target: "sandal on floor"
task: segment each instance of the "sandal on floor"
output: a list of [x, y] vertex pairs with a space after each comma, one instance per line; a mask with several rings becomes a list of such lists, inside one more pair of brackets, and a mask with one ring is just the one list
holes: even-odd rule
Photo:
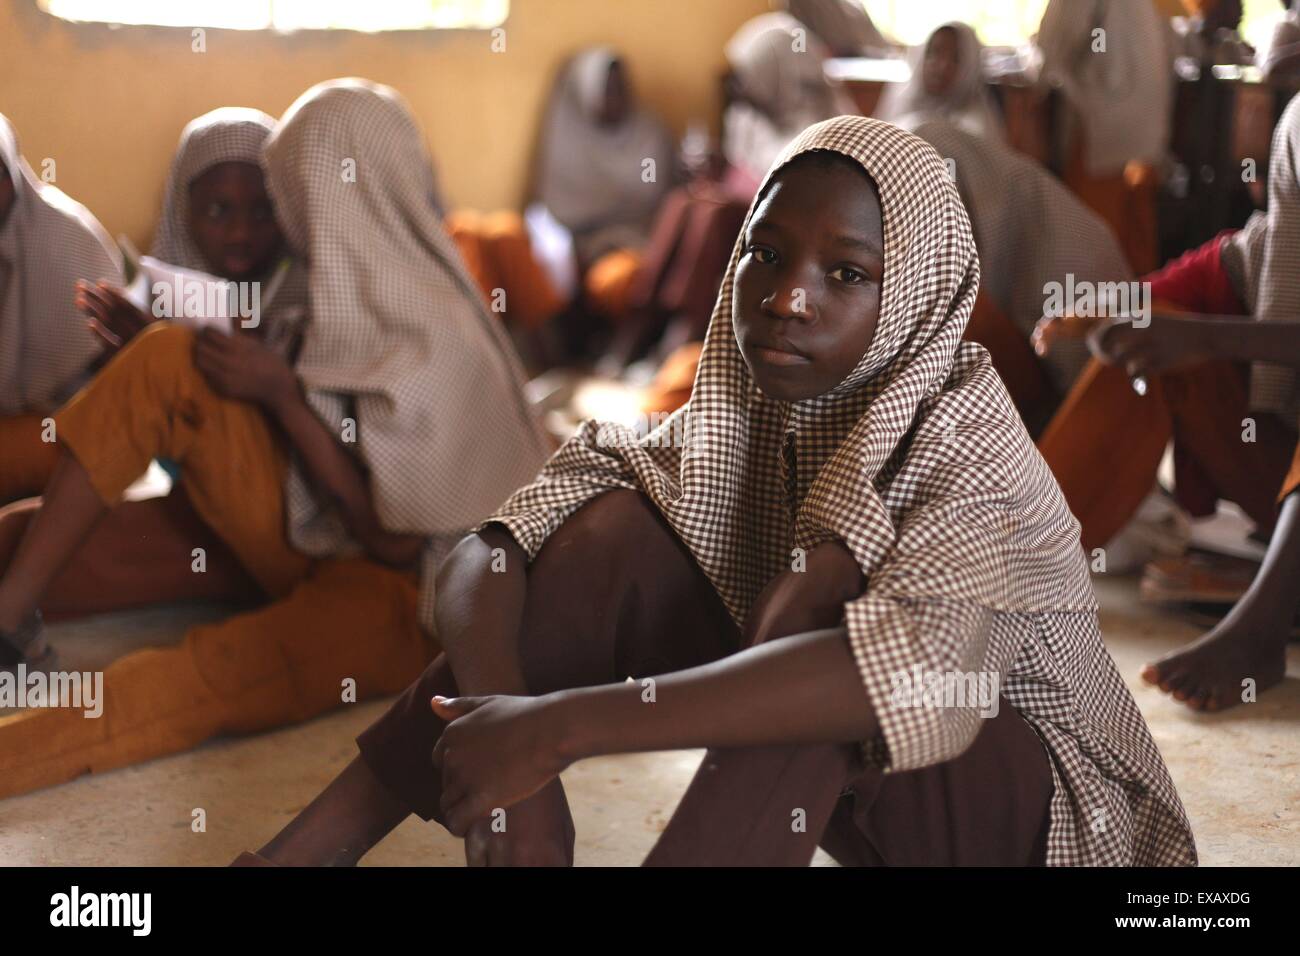
[[1231, 556], [1193, 551], [1180, 558], [1167, 558], [1147, 564], [1139, 587], [1140, 600], [1151, 603], [1233, 604], [1245, 594], [1259, 569], [1259, 563]]
[[46, 639], [42, 617], [39, 610], [33, 610], [14, 631], [0, 631], [0, 671], [13, 670], [19, 664], [25, 664], [29, 672], [35, 670], [49, 670], [55, 662], [55, 652]]
[[259, 854], [249, 851], [244, 851], [233, 862], [228, 865], [230, 867], [279, 867], [279, 864], [275, 863]]

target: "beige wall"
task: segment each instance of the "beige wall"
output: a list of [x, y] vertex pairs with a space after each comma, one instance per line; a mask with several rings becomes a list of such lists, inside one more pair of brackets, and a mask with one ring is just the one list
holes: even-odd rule
[[66, 23], [38, 11], [34, 0], [0, 1], [0, 110], [15, 123], [27, 158], [37, 170], [46, 156], [56, 160], [57, 184], [93, 210], [112, 234], [125, 233], [142, 246], [149, 241], [161, 198], [162, 182], [180, 129], [192, 117], [221, 105], [252, 105], [277, 116], [310, 84], [334, 76], [359, 75], [393, 85], [408, 97], [428, 138], [448, 201], [454, 206], [496, 207], [517, 205], [523, 198], [540, 109], [559, 62], [573, 50], [594, 43], [614, 44], [628, 56], [634, 81], [649, 104], [680, 133], [689, 119], [715, 120], [717, 83], [725, 41], [744, 20], [769, 8], [764, 0], [515, 0], [506, 24], [506, 51], [493, 54], [487, 31], [285, 35], [207, 30], [205, 53], [193, 53], [189, 30]]

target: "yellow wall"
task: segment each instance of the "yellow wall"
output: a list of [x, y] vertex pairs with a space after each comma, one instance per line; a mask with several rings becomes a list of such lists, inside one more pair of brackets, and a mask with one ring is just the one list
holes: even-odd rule
[[0, 1], [0, 109], [16, 125], [26, 158], [38, 169], [46, 156], [56, 160], [57, 184], [94, 211], [112, 234], [125, 233], [143, 247], [151, 236], [167, 166], [181, 128], [190, 118], [220, 105], [252, 105], [277, 116], [310, 84], [333, 76], [360, 75], [395, 86], [409, 99], [426, 133], [449, 204], [484, 208], [517, 205], [523, 200], [541, 107], [558, 65], [571, 51], [595, 43], [611, 43], [626, 53], [636, 85], [649, 104], [680, 133], [688, 119], [715, 120], [723, 44], [742, 22], [769, 7], [763, 0], [513, 0], [506, 28], [506, 52], [492, 53], [486, 31], [438, 31], [380, 34], [318, 33], [293, 35], [207, 30], [205, 53], [193, 53], [188, 30], [67, 23], [38, 11], [34, 0]]

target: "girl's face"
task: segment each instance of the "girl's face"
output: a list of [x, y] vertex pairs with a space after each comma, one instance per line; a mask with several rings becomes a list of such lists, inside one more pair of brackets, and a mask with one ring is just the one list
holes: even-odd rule
[[265, 275], [274, 263], [281, 247], [282, 237], [275, 220], [260, 168], [249, 163], [229, 162], [213, 166], [191, 182], [189, 189], [189, 229], [210, 270], [218, 276], [238, 281]]
[[829, 154], [810, 153], [791, 162], [774, 178], [750, 221], [736, 275], [733, 325], [738, 345], [760, 391], [773, 399], [792, 402], [809, 399], [830, 391], [850, 374], [869, 349], [878, 322], [884, 269], [883, 217], [875, 185], [855, 162]]
[[4, 162], [0, 160], [0, 226], [3, 226], [16, 200], [16, 192], [12, 176]]
[[960, 64], [960, 51], [956, 32], [945, 28], [935, 32], [927, 45], [922, 67], [922, 80], [926, 94], [936, 97], [946, 96], [951, 92], [956, 81]]

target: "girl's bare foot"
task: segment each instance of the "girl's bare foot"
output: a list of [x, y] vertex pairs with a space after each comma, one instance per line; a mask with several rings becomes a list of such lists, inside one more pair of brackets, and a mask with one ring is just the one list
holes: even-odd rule
[[1211, 631], [1190, 645], [1147, 665], [1140, 674], [1144, 680], [1198, 711], [1219, 711], [1254, 698], [1247, 691], [1259, 692], [1281, 682], [1285, 674], [1286, 660], [1285, 648], [1289, 629], [1286, 620], [1265, 621], [1230, 616]]
[[1286, 495], [1265, 558], [1247, 593], [1215, 628], [1189, 646], [1144, 667], [1141, 678], [1197, 710], [1221, 710], [1255, 698], [1252, 693], [1263, 690], [1283, 681], [1286, 665], [1286, 644], [1298, 604], [1294, 583], [1300, 575], [1300, 490]]

